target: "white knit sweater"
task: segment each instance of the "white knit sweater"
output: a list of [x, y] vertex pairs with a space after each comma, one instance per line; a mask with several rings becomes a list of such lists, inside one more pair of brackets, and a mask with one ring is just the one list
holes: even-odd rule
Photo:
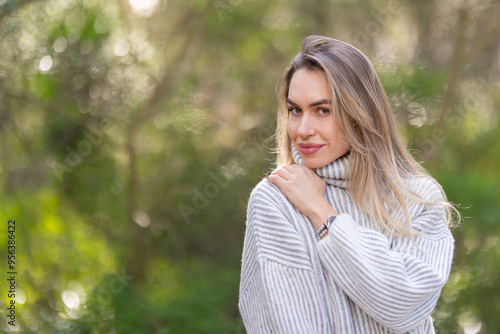
[[[414, 239], [420, 250], [407, 238], [396, 237], [381, 229], [357, 207], [348, 192], [346, 176], [348, 160], [347, 155], [315, 171], [327, 184], [325, 198], [339, 214], [326, 237], [320, 241], [312, 222], [291, 204], [279, 187], [264, 179], [254, 189], [249, 200], [240, 285], [239, 308], [248, 333], [314, 334], [319, 333], [434, 333], [431, 315], [442, 289], [448, 278], [453, 256], [454, 241], [444, 218], [444, 208], [439, 206], [430, 210], [421, 204], [410, 204], [409, 209], [414, 233], [421, 233]], [[408, 188], [425, 198], [434, 201], [441, 200], [441, 195], [433, 180], [419, 178], [408, 181]], [[294, 150], [295, 163], [303, 164], [299, 154]]]

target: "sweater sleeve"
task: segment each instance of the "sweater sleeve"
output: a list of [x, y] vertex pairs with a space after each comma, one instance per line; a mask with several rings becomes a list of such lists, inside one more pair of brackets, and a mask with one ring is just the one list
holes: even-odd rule
[[272, 190], [273, 185], [254, 192], [250, 199], [244, 245], [240, 286], [239, 307], [242, 318], [248, 333], [281, 333], [285, 334], [298, 333], [331, 333], [332, 331], [328, 322], [326, 298], [312, 266], [307, 244], [301, 234], [277, 207], [274, 202], [281, 196], [267, 196], [266, 191]]
[[395, 332], [407, 332], [416, 327], [429, 317], [437, 302], [442, 288], [447, 281], [453, 257], [454, 241], [444, 218], [444, 209], [441, 205], [428, 208], [422, 205], [418, 213], [412, 219], [412, 224], [419, 233], [415, 238], [416, 247], [410, 239], [394, 236], [390, 238], [375, 229], [365, 227], [356, 222], [350, 214], [340, 214], [331, 226], [328, 236], [319, 242], [318, 247], [319, 256], [325, 271], [332, 278], [357, 306], [383, 326]]

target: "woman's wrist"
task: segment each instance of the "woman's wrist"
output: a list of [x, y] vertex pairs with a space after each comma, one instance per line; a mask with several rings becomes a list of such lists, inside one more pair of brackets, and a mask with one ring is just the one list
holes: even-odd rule
[[330, 215], [326, 220], [321, 227], [317, 229], [317, 232], [320, 239], [322, 239], [326, 236], [327, 236], [332, 223], [333, 223], [337, 216], [335, 215]]
[[314, 206], [311, 212], [307, 214], [306, 214], [310, 219], [316, 228], [320, 228], [324, 223], [328, 216], [337, 216], [338, 214], [328, 202], [324, 199], [322, 201], [318, 202], [316, 206]]

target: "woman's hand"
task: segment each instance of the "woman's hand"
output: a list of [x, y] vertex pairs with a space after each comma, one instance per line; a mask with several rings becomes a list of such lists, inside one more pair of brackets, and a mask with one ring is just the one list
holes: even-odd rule
[[279, 186], [285, 194], [290, 202], [302, 213], [310, 218], [318, 229], [329, 215], [335, 215], [339, 214], [328, 204], [324, 197], [326, 187], [326, 183], [310, 169], [301, 165], [294, 164], [285, 166], [280, 169], [275, 171], [268, 176], [268, 181]]

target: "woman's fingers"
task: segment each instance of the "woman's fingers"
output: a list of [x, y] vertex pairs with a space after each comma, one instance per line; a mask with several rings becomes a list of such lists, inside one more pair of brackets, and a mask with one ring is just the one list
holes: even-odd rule
[[287, 189], [286, 184], [286, 179], [282, 177], [278, 174], [278, 171], [276, 171], [274, 172], [268, 176], [268, 182], [269, 182], [278, 186], [283, 190]]
[[307, 183], [307, 179], [312, 177], [313, 178], [316, 176], [313, 171], [304, 166], [293, 164], [295, 165], [287, 165], [279, 169], [274, 171], [267, 177], [270, 182], [279, 185], [281, 188], [283, 184], [284, 186], [284, 182], [280, 182], [276, 177], [280, 178], [284, 181], [297, 181], [302, 180]]
[[285, 179], [285, 180], [289, 180], [291, 177], [293, 173], [292, 173], [285, 168], [286, 166], [285, 167], [280, 169], [275, 172], [275, 175], [277, 175]]

